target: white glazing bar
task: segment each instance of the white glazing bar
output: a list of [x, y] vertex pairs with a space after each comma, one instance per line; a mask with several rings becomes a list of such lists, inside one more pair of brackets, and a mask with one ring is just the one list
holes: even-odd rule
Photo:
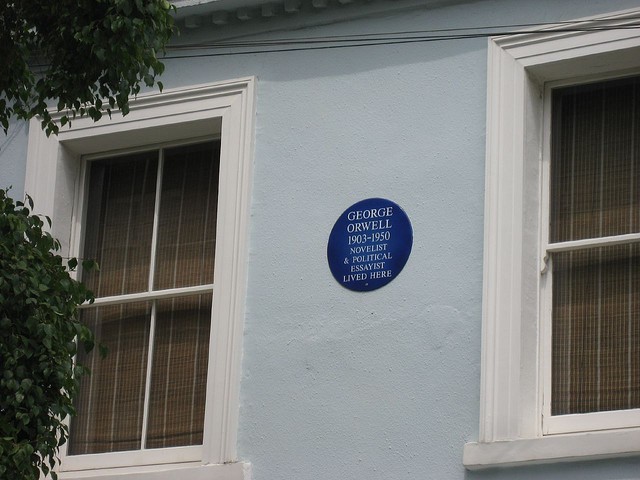
[[[147, 427], [149, 424], [149, 404], [151, 401], [151, 372], [153, 364], [153, 360], [154, 350], [153, 345], [156, 329], [156, 317], [157, 303], [155, 300], [151, 306], [151, 324], [149, 328], [149, 347], [147, 351], [147, 369], [145, 378], [144, 393], [144, 402], [142, 408], [142, 436], [140, 444], [140, 449], [145, 449], [147, 442]], [[151, 236], [151, 263], [149, 266], [149, 275], [148, 290], [153, 291], [153, 279], [155, 278], [156, 266], [156, 252], [158, 244], [158, 232], [160, 220], [160, 203], [162, 199], [162, 172], [164, 165], [164, 150], [160, 149], [158, 152], [158, 175], [156, 178], [156, 195], [155, 204], [153, 210], [153, 228]]]
[[156, 261], [157, 241], [159, 226], [159, 217], [161, 197], [162, 177], [164, 162], [164, 150], [160, 149], [159, 152], [157, 177], [155, 202], [154, 209], [154, 219], [152, 232], [151, 251], [151, 260], [149, 272], [148, 290], [152, 292], [155, 273]]
[[203, 285], [198, 285], [194, 286], [160, 290], [149, 292], [144, 292], [108, 297], [97, 298], [93, 304], [86, 303], [80, 306], [80, 308], [88, 308], [98, 306], [102, 306], [127, 303], [131, 303], [141, 301], [146, 301], [178, 297], [203, 293], [209, 293], [213, 291], [213, 284], [207, 284]]
[[580, 250], [589, 248], [602, 247], [635, 243], [640, 242], [640, 233], [633, 233], [631, 234], [619, 235], [604, 237], [600, 237], [570, 241], [548, 244], [546, 247], [546, 252], [551, 253]]
[[141, 443], [141, 449], [146, 449], [147, 432], [150, 400], [151, 379], [154, 349], [154, 344], [156, 321], [157, 302], [155, 300], [152, 304], [151, 313], [147, 362], [146, 370], [145, 387], [143, 406], [142, 428]]
[[[141, 449], [146, 448], [148, 418], [150, 399], [152, 364], [154, 353], [154, 340], [155, 330], [156, 308], [157, 302], [153, 301], [152, 305], [147, 360], [147, 367], [145, 381], [145, 392], [143, 402], [142, 435], [141, 436]], [[152, 231], [150, 265], [149, 271], [148, 286], [149, 291], [153, 291], [153, 283], [155, 275], [157, 241], [159, 226], [159, 216], [161, 197], [162, 178], [164, 159], [164, 151], [160, 149], [158, 155], [158, 161], [156, 185], [153, 226]]]

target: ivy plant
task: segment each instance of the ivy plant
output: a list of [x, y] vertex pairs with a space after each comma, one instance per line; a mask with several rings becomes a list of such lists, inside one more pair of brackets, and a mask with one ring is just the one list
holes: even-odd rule
[[[58, 448], [67, 441], [68, 427], [63, 420], [74, 413], [73, 398], [78, 390], [79, 380], [88, 370], [73, 363], [77, 348], [93, 349], [94, 337], [90, 330], [78, 320], [78, 305], [93, 301], [93, 294], [81, 283], [73, 279], [69, 272], [79, 267], [76, 259], [64, 259], [59, 255], [60, 243], [49, 234], [43, 223], [51, 220], [32, 214], [33, 204], [28, 196], [25, 202], [14, 202], [4, 190], [0, 190], [0, 479], [37, 480], [41, 474], [57, 478], [52, 470], [58, 460]], [[84, 268], [95, 268], [94, 262], [84, 262]]]

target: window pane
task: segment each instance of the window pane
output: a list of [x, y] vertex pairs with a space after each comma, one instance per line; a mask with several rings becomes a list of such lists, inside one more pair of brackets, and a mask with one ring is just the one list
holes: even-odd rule
[[91, 375], [82, 378], [79, 394], [75, 402], [78, 415], [72, 418], [69, 451], [69, 455], [109, 452], [139, 449], [141, 445], [141, 437], [151, 308], [148, 302], [84, 309], [81, 313], [81, 320], [87, 324], [96, 335], [96, 340], [107, 346], [110, 352], [103, 360], [97, 351], [78, 355], [78, 362], [90, 368]]
[[639, 77], [625, 79], [560, 89], [553, 92], [550, 241], [556, 242], [640, 232], [640, 199], [637, 192], [640, 182], [640, 101]]
[[154, 289], [164, 289], [213, 283], [213, 273], [217, 210], [219, 158], [219, 141], [166, 150], [163, 171], [156, 266]]
[[552, 415], [640, 408], [640, 244], [634, 244], [553, 254], [552, 405]]
[[147, 448], [154, 448], [202, 444], [203, 435], [204, 413], [206, 389], [212, 295], [206, 294], [159, 301], [157, 307], [151, 386]]
[[99, 271], [85, 272], [82, 279], [97, 297], [103, 297], [144, 291], [148, 289], [151, 241], [153, 224], [157, 169], [157, 152], [146, 153], [91, 162], [90, 167], [89, 191], [86, 220], [84, 258], [96, 260], [100, 267]]
[[[97, 338], [109, 347], [109, 355], [103, 361], [95, 354], [80, 359], [93, 371], [92, 375], [83, 381], [77, 404], [79, 415], [72, 422], [70, 454], [96, 453], [202, 444], [203, 432], [212, 294], [198, 295], [155, 301], [154, 313], [150, 312], [153, 301], [83, 310], [82, 317], [96, 332]], [[98, 259], [100, 272], [86, 274], [84, 279], [99, 297], [140, 292], [148, 290], [150, 266], [155, 265], [154, 289], [165, 289], [213, 283], [213, 274], [218, 186], [219, 141], [198, 144], [164, 150], [160, 203], [157, 220], [156, 259], [151, 258], [159, 151], [92, 162], [90, 172], [85, 257]], [[151, 361], [150, 384], [146, 384], [148, 362]], [[154, 331], [153, 350], [148, 345], [152, 327]], [[143, 446], [143, 425], [147, 425], [147, 440]], [[145, 388], [151, 392], [145, 399]]]

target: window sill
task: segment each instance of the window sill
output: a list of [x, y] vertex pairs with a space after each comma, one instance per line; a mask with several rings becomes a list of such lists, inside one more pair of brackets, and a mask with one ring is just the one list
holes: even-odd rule
[[237, 462], [235, 463], [209, 465], [193, 464], [170, 464], [158, 466], [133, 467], [96, 470], [88, 470], [72, 472], [60, 472], [58, 476], [59, 480], [173, 480], [179, 478], [194, 480], [251, 480], [251, 465], [247, 463]]
[[464, 445], [463, 462], [465, 467], [470, 470], [477, 470], [496, 467], [520, 466], [547, 463], [554, 463], [591, 460], [640, 455], [640, 429], [618, 430], [557, 435], [528, 439], [520, 439], [485, 443], [471, 442]]

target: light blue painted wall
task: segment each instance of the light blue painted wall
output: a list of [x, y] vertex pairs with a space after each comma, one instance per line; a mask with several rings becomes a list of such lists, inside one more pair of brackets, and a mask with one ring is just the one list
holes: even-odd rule
[[[640, 477], [640, 459], [628, 459], [469, 473], [462, 466], [462, 445], [478, 437], [482, 274], [486, 77], [486, 39], [432, 43], [168, 61], [163, 81], [167, 88], [253, 75], [258, 77], [254, 175], [239, 436], [239, 458], [252, 462], [254, 480], [413, 479], [461, 480], [510, 479], [626, 480]], [[387, 197], [403, 206], [414, 225], [414, 248], [403, 273], [385, 288], [369, 293], [352, 293], [335, 283], [326, 263], [326, 243], [335, 219], [352, 203], [371, 196]], [[299, 30], [290, 35], [313, 36], [562, 20], [637, 6], [638, 1], [612, 0], [518, 1], [496, 0], [432, 9], [419, 9]], [[0, 154], [0, 178], [22, 179], [24, 169], [9, 166]], [[281, 23], [257, 21], [233, 32], [247, 35], [252, 28], [273, 29]], [[180, 42], [207, 38], [212, 29], [184, 32]], [[262, 38], [281, 38], [286, 32], [273, 31]], [[27, 145], [22, 135], [16, 145]]]
[[28, 124], [23, 122], [11, 123], [6, 134], [0, 129], [0, 189], [5, 189], [11, 187], [9, 194], [16, 199], [22, 199], [24, 192], [24, 188], [28, 134]]
[[[258, 76], [256, 145], [251, 230], [249, 282], [245, 328], [239, 445], [240, 458], [253, 462], [254, 480], [525, 479], [623, 479], [640, 477], [638, 459], [471, 473], [462, 467], [462, 445], [478, 436], [482, 274], [486, 76], [486, 39], [451, 42], [204, 59], [185, 61], [179, 71], [170, 68], [167, 84], [187, 84], [195, 78], [205, 81], [248, 75]], [[371, 196], [384, 196], [402, 205], [414, 224], [414, 252], [401, 275], [386, 287], [371, 293], [351, 293], [332, 279], [325, 257], [327, 239], [335, 219], [352, 203]], [[416, 10], [388, 17], [361, 20], [292, 32], [296, 37], [569, 19], [597, 13], [614, 7], [629, 8], [638, 2], [556, 1], [517, 2], [494, 1], [433, 10]]]
[[[255, 479], [330, 479], [463, 478], [462, 445], [478, 429], [479, 345], [483, 221], [485, 65], [484, 41], [445, 42], [432, 49], [422, 45], [258, 56], [229, 59], [198, 60], [196, 68], [216, 78], [254, 74], [258, 76], [256, 144], [247, 309], [245, 331], [239, 441], [240, 458], [253, 462]], [[365, 294], [347, 291], [334, 281], [325, 262], [328, 235], [337, 217], [352, 203], [371, 196], [387, 197], [401, 205], [413, 222], [415, 240], [411, 258], [401, 275], [385, 288]], [[385, 19], [306, 30], [305, 36], [369, 30], [395, 30], [415, 27], [413, 13], [390, 23]]]

